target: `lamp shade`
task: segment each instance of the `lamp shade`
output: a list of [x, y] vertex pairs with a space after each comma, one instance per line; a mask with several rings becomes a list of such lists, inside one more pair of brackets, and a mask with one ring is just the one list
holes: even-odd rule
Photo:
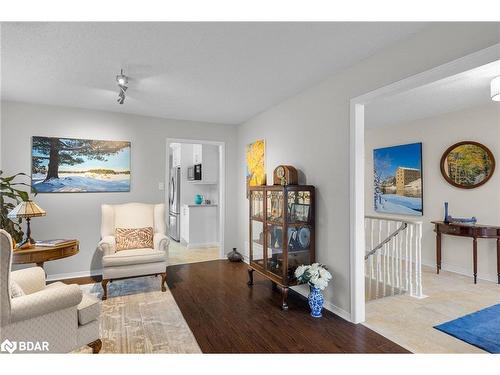
[[491, 99], [494, 101], [500, 101], [500, 76], [495, 78], [491, 81]]
[[46, 212], [41, 208], [33, 201], [29, 200], [30, 201], [24, 201], [17, 205], [13, 210], [9, 212], [8, 217], [12, 219], [17, 218], [29, 218], [34, 217], [45, 216]]

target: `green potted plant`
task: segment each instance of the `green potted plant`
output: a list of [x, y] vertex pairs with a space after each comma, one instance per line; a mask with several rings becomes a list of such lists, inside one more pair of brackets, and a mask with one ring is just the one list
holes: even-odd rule
[[24, 233], [21, 226], [21, 219], [13, 220], [8, 217], [8, 213], [18, 204], [23, 201], [29, 201], [29, 193], [18, 188], [23, 186], [31, 188], [31, 184], [24, 183], [21, 179], [29, 179], [31, 183], [30, 177], [24, 173], [20, 173], [10, 176], [3, 176], [3, 171], [0, 170], [0, 205], [1, 209], [0, 222], [0, 227], [8, 232], [12, 236], [13, 241], [18, 242], [22, 240]]

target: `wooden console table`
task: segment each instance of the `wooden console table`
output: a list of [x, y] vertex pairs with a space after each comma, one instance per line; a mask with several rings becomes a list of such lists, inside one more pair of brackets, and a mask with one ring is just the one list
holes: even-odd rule
[[497, 243], [497, 270], [498, 284], [500, 284], [500, 227], [494, 226], [475, 224], [446, 223], [442, 221], [431, 221], [435, 226], [434, 230], [436, 233], [436, 247], [437, 269], [438, 275], [441, 268], [441, 235], [443, 234], [473, 238], [473, 267], [474, 283], [477, 283], [477, 238], [496, 239]]
[[79, 251], [79, 241], [75, 240], [73, 241], [69, 241], [59, 245], [48, 247], [37, 246], [30, 249], [14, 249], [12, 264], [21, 264], [36, 263], [38, 266], [43, 268], [44, 262], [54, 260], [65, 258], [77, 254]]

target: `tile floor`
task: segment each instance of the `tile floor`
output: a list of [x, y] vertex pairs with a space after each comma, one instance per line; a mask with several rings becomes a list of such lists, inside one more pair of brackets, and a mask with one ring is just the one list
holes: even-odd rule
[[366, 307], [366, 321], [364, 325], [381, 334], [414, 353], [485, 353], [484, 351], [446, 334], [434, 329], [433, 326], [479, 310], [486, 307], [500, 303], [500, 284], [479, 280], [477, 285], [473, 284], [473, 278], [444, 271], [437, 275], [434, 268], [424, 267], [422, 276], [424, 289], [424, 294], [429, 297], [422, 299], [417, 299], [404, 295], [393, 296], [367, 302]]

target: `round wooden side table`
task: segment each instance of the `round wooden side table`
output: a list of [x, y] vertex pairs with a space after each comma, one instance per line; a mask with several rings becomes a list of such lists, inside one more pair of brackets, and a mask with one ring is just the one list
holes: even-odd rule
[[43, 268], [44, 262], [60, 259], [75, 255], [79, 252], [79, 241], [73, 240], [54, 246], [49, 247], [45, 246], [36, 246], [30, 249], [13, 249], [13, 257], [12, 264], [21, 264], [36, 263], [36, 265]]

